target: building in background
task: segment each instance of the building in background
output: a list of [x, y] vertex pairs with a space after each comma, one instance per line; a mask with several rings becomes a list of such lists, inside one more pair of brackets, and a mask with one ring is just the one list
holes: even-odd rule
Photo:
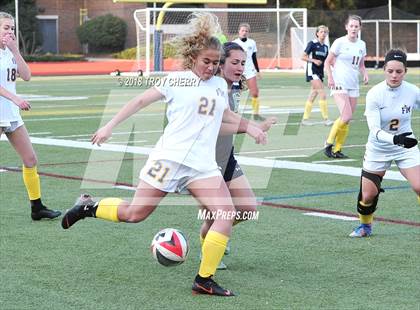
[[87, 18], [92, 19], [99, 16], [110, 14], [120, 17], [126, 21], [128, 28], [126, 47], [132, 47], [136, 45], [136, 36], [135, 23], [133, 17], [133, 12], [137, 9], [146, 8], [146, 3], [115, 3], [111, 0], [37, 0], [39, 27], [43, 41], [42, 48], [43, 52], [58, 53], [80, 53], [84, 50], [79, 42], [76, 32], [77, 27]]

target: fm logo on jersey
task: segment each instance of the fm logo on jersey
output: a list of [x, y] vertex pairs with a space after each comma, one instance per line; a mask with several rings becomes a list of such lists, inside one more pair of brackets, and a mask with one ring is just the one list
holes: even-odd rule
[[411, 112], [411, 108], [410, 106], [404, 105], [402, 108], [402, 114], [410, 113]]

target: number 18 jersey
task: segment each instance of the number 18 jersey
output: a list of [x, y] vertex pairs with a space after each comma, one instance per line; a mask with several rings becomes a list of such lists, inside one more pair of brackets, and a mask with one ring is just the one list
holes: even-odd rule
[[[17, 70], [17, 66], [16, 61], [11, 51], [7, 47], [4, 49], [0, 49], [0, 86], [5, 89], [11, 93], [16, 94], [16, 86]], [[21, 119], [19, 108], [11, 101], [0, 95], [0, 122], [20, 121]]]

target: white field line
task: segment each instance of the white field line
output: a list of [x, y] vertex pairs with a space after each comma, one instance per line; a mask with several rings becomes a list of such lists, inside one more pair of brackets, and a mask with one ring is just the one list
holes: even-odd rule
[[263, 158], [269, 159], [284, 158], [305, 158], [310, 156], [308, 155], [297, 154], [295, 155], [287, 155], [271, 156], [267, 156]]
[[[324, 149], [321, 147], [303, 147], [301, 148], [280, 149], [267, 150], [255, 151], [243, 151], [235, 153], [235, 155], [250, 154], [261, 153], [280, 152], [296, 151], [311, 150], [319, 150]], [[349, 148], [354, 148], [365, 147], [365, 144], [361, 144], [363, 145], [347, 145], [344, 147]]]
[[31, 137], [33, 135], [48, 135], [52, 133], [50, 132], [32, 132], [30, 133]]
[[[240, 156], [236, 156], [236, 158], [241, 165], [250, 166], [270, 168], [271, 169], [275, 168], [297, 170], [322, 173], [344, 175], [360, 177], [361, 168], [339, 166], [337, 165], [317, 164], [300, 162], [296, 162], [284, 160], [278, 160]], [[89, 142], [84, 142], [78, 141], [31, 137], [32, 143], [37, 144], [55, 146], [76, 148], [83, 149], [108, 151], [147, 155], [151, 152], [152, 148], [135, 146], [124, 146], [120, 145], [104, 144], [100, 147]], [[389, 171], [385, 175], [385, 179], [404, 181], [406, 180], [399, 172]], [[2, 135], [1, 140], [2, 141], [7, 139]]]
[[328, 163], [341, 162], [352, 162], [357, 160], [353, 159], [337, 159], [331, 160], [330, 158], [330, 160], [314, 161], [311, 162], [314, 164], [326, 163], [330, 164]]
[[304, 215], [321, 217], [325, 218], [336, 219], [346, 221], [356, 221], [360, 220], [356, 217], [343, 216], [339, 215], [330, 214], [314, 212], [310, 212], [306, 213], [303, 213]]
[[[152, 133], [162, 133], [162, 130], [148, 130], [146, 131], [137, 131], [127, 132], [129, 131], [122, 132], [118, 132], [112, 133], [113, 136], [118, 135], [136, 134], [139, 133], [145, 134]], [[84, 137], [88, 137], [93, 135], [93, 133], [88, 133], [86, 134], [68, 135], [54, 136], [50, 136], [47, 138], [55, 138], [53, 139], [62, 138], [67, 138]], [[32, 134], [33, 133], [29, 134], [32, 135]]]

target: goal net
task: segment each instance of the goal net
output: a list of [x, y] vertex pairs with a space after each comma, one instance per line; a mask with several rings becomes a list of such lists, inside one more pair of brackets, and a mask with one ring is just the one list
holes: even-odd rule
[[402, 48], [407, 52], [408, 60], [420, 60], [420, 20], [379, 20], [362, 20], [363, 26], [361, 35], [362, 39], [366, 42], [368, 55], [367, 54], [368, 59], [375, 60], [377, 64], [383, 59], [387, 51], [392, 48]]
[[147, 8], [134, 11], [134, 18], [136, 23], [138, 68], [146, 75], [153, 72], [181, 70], [181, 61], [177, 58], [176, 51], [171, 44], [173, 37], [186, 32], [188, 28], [187, 21], [192, 12], [210, 12], [217, 16], [223, 32], [229, 41], [237, 38], [239, 24], [245, 22], [250, 24], [251, 29], [250, 38], [256, 41], [259, 66], [261, 70], [292, 69], [302, 69], [302, 63], [298, 61], [307, 43], [307, 9], [214, 9], [182, 8]]

